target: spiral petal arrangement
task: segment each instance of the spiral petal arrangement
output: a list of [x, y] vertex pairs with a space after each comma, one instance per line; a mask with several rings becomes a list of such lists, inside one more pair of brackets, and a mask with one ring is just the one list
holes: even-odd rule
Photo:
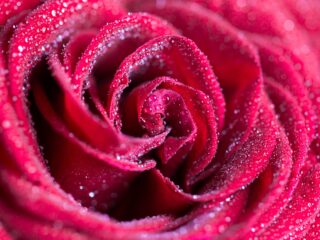
[[320, 24], [318, 12], [320, 5], [316, 0], [280, 1], [229, 0], [223, 1], [199, 0], [47, 0], [10, 0], [0, 2], [0, 239], [7, 239], [252, 239], [318, 239], [320, 222], [320, 78]]

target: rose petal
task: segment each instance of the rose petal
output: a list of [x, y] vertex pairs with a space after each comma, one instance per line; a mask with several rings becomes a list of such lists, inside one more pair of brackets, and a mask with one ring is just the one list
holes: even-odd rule
[[293, 151], [293, 163], [290, 177], [285, 189], [277, 200], [260, 218], [253, 228], [255, 229], [255, 233], [252, 232], [249, 234], [254, 235], [269, 224], [278, 217], [282, 210], [287, 204], [300, 178], [301, 173], [300, 172], [305, 160], [307, 153], [307, 133], [300, 110], [295, 100], [288, 91], [285, 91], [281, 85], [274, 82], [275, 81], [268, 80], [267, 85], [268, 93], [274, 103], [276, 110], [279, 115], [279, 119], [285, 130], [289, 141]]
[[315, 216], [320, 206], [320, 177], [319, 172], [320, 166], [318, 163], [317, 165], [305, 173], [302, 178], [287, 207], [283, 211], [277, 220], [272, 223], [259, 237], [259, 238], [263, 239], [268, 238], [277, 239], [285, 237], [289, 237], [292, 230], [302, 225], [312, 217]]
[[247, 141], [235, 152], [230, 157], [224, 164], [220, 166], [218, 164], [218, 169], [214, 173], [208, 182], [202, 187], [201, 192], [213, 191], [214, 195], [219, 198], [223, 198], [252, 182], [264, 169], [268, 163], [276, 142], [275, 135], [277, 131], [274, 119], [274, 113], [272, 112], [270, 104], [265, 97], [261, 106], [253, 129]]
[[[133, 75], [138, 75], [140, 71], [149, 71], [150, 77], [154, 78], [160, 75], [168, 75], [176, 79], [180, 82], [201, 91], [209, 97], [207, 101], [212, 102], [208, 106], [214, 106], [218, 100], [220, 95], [220, 90], [209, 65], [205, 57], [194, 44], [189, 40], [181, 37], [173, 36], [162, 37], [152, 40], [125, 59], [119, 68], [111, 84], [108, 97], [108, 106], [110, 118], [116, 121], [118, 120], [117, 108], [120, 95], [127, 86], [135, 83], [135, 79], [129, 77]], [[213, 145], [207, 155], [200, 161], [198, 165], [192, 165], [189, 171], [194, 175], [200, 172], [209, 162], [208, 160], [213, 157], [215, 150]], [[155, 63], [150, 66], [150, 62], [154, 61], [158, 63], [158, 60], [152, 56], [161, 56], [161, 61], [169, 61], [165, 63], [166, 69], [161, 69], [161, 65]], [[207, 142], [216, 143], [215, 131], [212, 131], [212, 134], [208, 134]], [[208, 126], [213, 129], [215, 128], [212, 121]], [[193, 70], [188, 70], [192, 64]], [[179, 90], [181, 95], [181, 90]]]
[[234, 225], [229, 228], [221, 237], [223, 239], [230, 239], [237, 235], [237, 239], [243, 239], [248, 232], [256, 232], [255, 226], [254, 226], [259, 218], [263, 215], [282, 193], [290, 176], [292, 163], [292, 152], [288, 140], [283, 131], [280, 131], [275, 148], [270, 160], [268, 167], [266, 168], [249, 188], [248, 202], [243, 214], [237, 220]]

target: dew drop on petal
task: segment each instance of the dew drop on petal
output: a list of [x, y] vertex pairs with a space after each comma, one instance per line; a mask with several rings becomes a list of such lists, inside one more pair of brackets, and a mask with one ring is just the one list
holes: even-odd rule
[[4, 120], [2, 123], [2, 127], [6, 129], [11, 127], [11, 122], [7, 120]]
[[92, 198], [96, 195], [95, 194], [94, 192], [89, 192], [89, 194], [88, 194], [90, 198]]

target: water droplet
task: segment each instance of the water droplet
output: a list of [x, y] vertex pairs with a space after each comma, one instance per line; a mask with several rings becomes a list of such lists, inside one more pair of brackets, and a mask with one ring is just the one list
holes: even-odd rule
[[288, 31], [292, 31], [295, 27], [295, 26], [294, 22], [290, 20], [286, 20], [284, 23], [284, 25], [283, 25], [285, 30]]
[[10, 121], [6, 120], [5, 119], [2, 123], [2, 127], [6, 129], [11, 127], [11, 125]]

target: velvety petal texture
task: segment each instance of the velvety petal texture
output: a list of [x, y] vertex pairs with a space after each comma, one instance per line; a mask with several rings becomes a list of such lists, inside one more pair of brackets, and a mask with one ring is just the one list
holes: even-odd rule
[[263, 239], [320, 239], [320, 17], [320, 3], [316, 0], [280, 1], [226, 0], [8, 0], [0, 2], [0, 239], [57, 239], [82, 240], [91, 239], [122, 240], [156, 239], [160, 240]]

